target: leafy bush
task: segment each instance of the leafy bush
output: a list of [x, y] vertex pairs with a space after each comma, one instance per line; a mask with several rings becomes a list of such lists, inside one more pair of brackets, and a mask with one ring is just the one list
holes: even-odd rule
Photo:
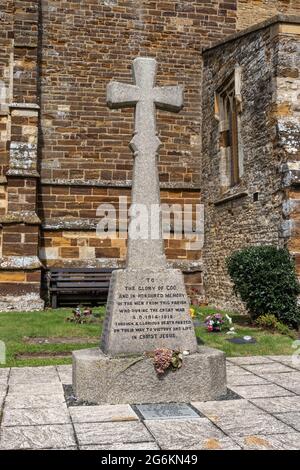
[[295, 332], [289, 328], [286, 324], [284, 324], [277, 319], [275, 315], [271, 314], [267, 314], [259, 317], [257, 319], [255, 323], [261, 328], [264, 328], [272, 330], [277, 332], [283, 335], [286, 335], [294, 339], [296, 338], [296, 332]]
[[300, 322], [300, 310], [297, 304], [297, 297], [300, 292], [300, 288], [297, 280], [294, 262], [288, 250], [271, 246], [253, 246], [233, 253], [227, 260], [227, 266], [229, 274], [234, 284], [234, 290], [246, 304], [252, 319], [254, 319], [262, 315], [272, 313], [282, 322], [296, 327]]
[[266, 314], [258, 317], [255, 323], [261, 328], [264, 328], [271, 329], [275, 330], [278, 322], [278, 320], [275, 315], [271, 314]]

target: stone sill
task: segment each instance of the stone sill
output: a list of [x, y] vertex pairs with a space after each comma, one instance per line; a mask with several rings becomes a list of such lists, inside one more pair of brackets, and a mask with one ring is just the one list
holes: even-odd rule
[[0, 258], [0, 270], [35, 270], [39, 269], [43, 266], [41, 262], [37, 256], [6, 256], [8, 257], [4, 257]]
[[215, 201], [214, 204], [216, 206], [238, 199], [248, 196], [248, 192], [244, 191], [240, 191], [240, 192], [226, 196]]
[[[126, 180], [122, 181], [118, 180], [113, 181], [107, 180], [108, 181], [86, 180], [88, 181], [78, 180], [44, 179], [42, 177], [41, 182], [42, 185], [63, 186], [89, 186], [100, 187], [107, 188], [105, 187], [120, 188], [132, 188], [132, 180]], [[196, 190], [200, 191], [200, 185], [197, 183], [171, 182], [160, 182], [160, 189], [183, 189], [195, 191]]]
[[[55, 260], [45, 259], [41, 260], [44, 266], [49, 269], [53, 267], [57, 268], [64, 267], [79, 267], [92, 268], [96, 267], [109, 268], [125, 268], [126, 261], [118, 258], [98, 258], [96, 259], [80, 259], [82, 260], [68, 259], [64, 260], [60, 259]], [[187, 260], [179, 260], [175, 259], [171, 260], [167, 259], [167, 267], [179, 269], [185, 273], [190, 273], [199, 271], [203, 271], [203, 262], [200, 260], [193, 261]]]
[[29, 225], [40, 225], [41, 221], [38, 216], [34, 213], [27, 212], [29, 213], [9, 213], [1, 217], [0, 218], [0, 224], [4, 225], [13, 224], [18, 224], [23, 223]]
[[[88, 232], [96, 230], [101, 218], [91, 218], [85, 219], [66, 217], [59, 218], [52, 218], [48, 220], [42, 222], [42, 229], [46, 231], [62, 231], [60, 230], [69, 231], [67, 230], [76, 231], [86, 231]], [[193, 231], [188, 233], [188, 235], [192, 235], [193, 237], [200, 236], [203, 234], [196, 232], [195, 222], [193, 222]], [[174, 224], [175, 223], [171, 222], [170, 227], [170, 233], [174, 235]], [[116, 227], [116, 233], [126, 233], [127, 235], [127, 230], [120, 230]], [[164, 232], [164, 233], [168, 233], [168, 226]], [[184, 241], [188, 242], [191, 240], [186, 240]]]
[[20, 177], [25, 178], [38, 178], [40, 177], [39, 173], [35, 170], [30, 170], [14, 169], [10, 169], [6, 172], [6, 176]]
[[13, 102], [15, 103], [11, 103], [7, 106], [9, 106], [9, 108], [28, 109], [40, 110], [40, 106], [38, 104], [32, 103], [19, 103]]

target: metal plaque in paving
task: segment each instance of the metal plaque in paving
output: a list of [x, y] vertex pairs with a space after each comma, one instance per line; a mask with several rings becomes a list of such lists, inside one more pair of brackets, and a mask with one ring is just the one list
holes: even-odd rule
[[192, 408], [188, 404], [180, 403], [163, 403], [161, 404], [157, 403], [152, 404], [145, 404], [135, 405], [134, 407], [145, 420], [156, 419], [164, 419], [193, 418], [199, 418], [199, 414]]

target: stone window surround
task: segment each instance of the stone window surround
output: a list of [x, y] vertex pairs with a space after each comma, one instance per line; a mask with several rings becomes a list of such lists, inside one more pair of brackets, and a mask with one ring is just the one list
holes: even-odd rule
[[[240, 192], [240, 188], [244, 171], [243, 166], [243, 151], [241, 139], [241, 134], [239, 130], [241, 126], [242, 98], [241, 93], [241, 78], [242, 68], [237, 64], [222, 83], [217, 89], [214, 96], [215, 110], [215, 118], [219, 125], [219, 138], [218, 142], [219, 148], [219, 163], [220, 185], [220, 195], [225, 197], [231, 195], [237, 191]], [[224, 103], [230, 101], [231, 103], [233, 98], [235, 101], [235, 107], [237, 114], [237, 166], [235, 176], [231, 172], [230, 166], [231, 158], [231, 147], [226, 145], [226, 131], [229, 131], [230, 126], [227, 112], [224, 108]]]

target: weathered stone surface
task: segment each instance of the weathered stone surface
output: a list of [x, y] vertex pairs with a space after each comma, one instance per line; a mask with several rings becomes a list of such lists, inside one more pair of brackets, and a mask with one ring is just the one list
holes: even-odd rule
[[19, 394], [8, 394], [6, 399], [5, 406], [12, 409], [38, 408], [51, 408], [59, 405], [63, 405], [65, 402], [63, 393], [60, 394], [42, 395], [35, 394], [31, 395], [29, 394], [25, 395]]
[[285, 397], [274, 397], [255, 399], [251, 399], [251, 402], [259, 408], [264, 410], [270, 413], [286, 413], [292, 411], [300, 411], [300, 400], [298, 396], [287, 396]]
[[267, 356], [271, 359], [276, 362], [279, 362], [288, 366], [294, 369], [299, 370], [300, 368], [300, 363], [299, 356], [295, 357], [296, 356]]
[[108, 299], [107, 310], [102, 339], [102, 347], [104, 352], [113, 356], [120, 354], [142, 353], [163, 347], [193, 352], [197, 350], [197, 344], [193, 324], [188, 312], [189, 306], [181, 271], [169, 269], [159, 270], [153, 269], [136, 270], [126, 269], [113, 272]]
[[0, 386], [7, 384], [9, 374], [10, 370], [9, 368], [2, 368], [4, 369], [0, 369]]
[[250, 385], [268, 384], [268, 381], [264, 379], [253, 374], [247, 375], [241, 375], [227, 374], [227, 382], [229, 387], [237, 385], [243, 385], [241, 386]]
[[251, 435], [241, 437], [235, 436], [235, 439], [242, 448], [248, 450], [300, 450], [300, 433], [291, 432], [284, 434], [272, 434], [274, 435], [266, 434], [259, 434], [261, 435], [249, 434]]
[[245, 400], [232, 400], [227, 402], [221, 401], [217, 402], [193, 403], [193, 406], [198, 409], [228, 435], [232, 436], [256, 434], [276, 433], [287, 432], [292, 432], [292, 429], [285, 426], [283, 428], [279, 421], [254, 405]]
[[300, 411], [296, 412], [294, 411], [292, 412], [280, 413], [273, 415], [276, 417], [282, 422], [287, 424], [297, 431], [300, 431]]
[[0, 449], [4, 450], [15, 449], [36, 449], [57, 448], [61, 448], [73, 446], [76, 446], [72, 425], [47, 425], [43, 426], [27, 426], [5, 427], [1, 428], [0, 441]]
[[71, 422], [70, 416], [66, 406], [59, 403], [56, 407], [50, 408], [28, 408], [16, 409], [6, 406], [4, 412], [1, 426], [32, 426], [37, 425], [60, 424], [70, 424]]
[[[205, 267], [205, 286], [207, 300], [216, 307], [243, 311], [245, 305], [234, 295], [226, 264], [226, 258], [233, 252], [250, 245], [264, 245], [287, 246], [296, 257], [297, 270], [300, 274], [299, 216], [299, 140], [300, 130], [298, 113], [300, 98], [296, 91], [299, 86], [299, 26], [297, 18], [294, 24], [287, 24], [282, 17], [246, 34], [241, 34], [204, 52], [202, 112], [202, 161], [201, 168], [202, 198], [205, 208], [205, 241], [203, 251], [203, 259]], [[234, 90], [237, 107], [237, 131], [235, 139], [237, 143], [238, 161], [234, 161], [232, 139], [223, 139], [227, 130], [226, 121], [214, 101], [231, 79], [234, 79]], [[276, 12], [279, 2], [285, 10], [288, 2], [241, 1], [237, 3], [249, 4], [247, 21], [251, 23], [259, 18], [260, 7], [263, 11]], [[235, 164], [238, 169], [238, 178], [233, 179]], [[253, 10], [254, 4], [259, 6]]]
[[228, 376], [234, 376], [232, 377], [239, 375], [248, 376], [252, 375], [250, 372], [245, 370], [244, 368], [236, 366], [230, 365], [227, 360], [227, 370]]
[[54, 366], [47, 366], [43, 367], [38, 367], [34, 368], [30, 367], [16, 368], [11, 368], [11, 371], [9, 379], [9, 385], [16, 384], [21, 384], [46, 383], [50, 384], [56, 383], [58, 386], [60, 383], [59, 378], [56, 370]]
[[57, 366], [56, 368], [60, 379], [63, 384], [71, 384], [72, 382], [72, 366], [70, 365], [60, 365], [62, 366]]
[[129, 405], [125, 404], [123, 405], [117, 405], [95, 406], [82, 406], [70, 407], [69, 411], [70, 411], [71, 416], [74, 423], [113, 422], [134, 421], [138, 421], [139, 419], [137, 415]]
[[261, 364], [272, 363], [272, 360], [270, 359], [266, 356], [246, 356], [242, 357], [231, 357], [227, 359], [228, 362], [233, 364], [236, 365], [248, 365]]
[[205, 418], [200, 418], [198, 419], [156, 420], [151, 420], [145, 421], [145, 424], [157, 441], [161, 449], [178, 450], [217, 449], [238, 449], [239, 447], [230, 439]]
[[39, 311], [44, 309], [45, 303], [40, 297], [39, 294], [31, 293], [27, 294], [18, 296], [14, 295], [1, 296], [0, 305], [0, 311], [20, 311], [20, 305], [22, 305], [22, 311]]
[[269, 381], [274, 383], [285, 389], [286, 389], [297, 394], [300, 394], [300, 372], [296, 372], [281, 373], [265, 374], [265, 378]]
[[[277, 373], [288, 372], [292, 372], [291, 368], [285, 365], [278, 363], [274, 363], [272, 364], [266, 364], [248, 365], [244, 365], [244, 368], [249, 371], [253, 373], [263, 377], [267, 374]], [[300, 373], [299, 376], [300, 378]]]
[[224, 353], [215, 349], [199, 347], [198, 352], [184, 357], [183, 367], [175, 372], [168, 372], [163, 378], [159, 378], [155, 372], [153, 364], [153, 359], [141, 356], [118, 358], [111, 358], [105, 355], [98, 349], [81, 350], [73, 352], [73, 385], [76, 396], [80, 398], [101, 404], [173, 402], [190, 402], [188, 401], [215, 399], [226, 393], [226, 374]]
[[284, 388], [274, 384], [269, 384], [265, 385], [259, 385], [237, 386], [231, 386], [230, 388], [239, 395], [245, 398], [253, 398], [274, 397], [278, 396], [281, 397], [293, 395], [291, 391], [287, 390]]
[[122, 423], [74, 423], [75, 430], [79, 444], [79, 445], [100, 444], [114, 444], [123, 443], [146, 442], [152, 441], [154, 439], [142, 423], [134, 422], [124, 422]]
[[10, 384], [9, 389], [9, 395], [13, 394], [14, 395], [32, 395], [55, 394], [55, 395], [63, 393], [63, 388], [61, 383], [57, 383], [49, 384], [45, 382], [39, 383], [33, 383], [29, 384], [21, 383], [16, 383]]

